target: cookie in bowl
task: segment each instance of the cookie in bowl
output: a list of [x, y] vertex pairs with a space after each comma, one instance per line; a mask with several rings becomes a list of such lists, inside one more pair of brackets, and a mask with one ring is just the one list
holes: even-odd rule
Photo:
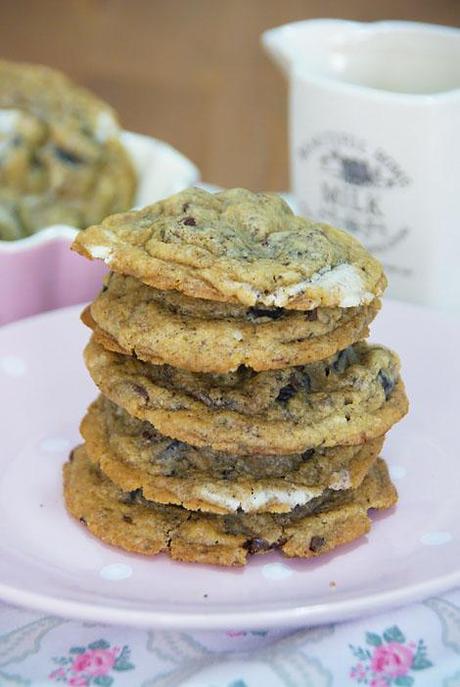
[[120, 139], [121, 132], [116, 115], [110, 106], [57, 71], [44, 66], [0, 61], [0, 240], [13, 240], [22, 238], [50, 225], [62, 224], [82, 228], [100, 221], [111, 213], [125, 211], [132, 206], [137, 180], [132, 162]]

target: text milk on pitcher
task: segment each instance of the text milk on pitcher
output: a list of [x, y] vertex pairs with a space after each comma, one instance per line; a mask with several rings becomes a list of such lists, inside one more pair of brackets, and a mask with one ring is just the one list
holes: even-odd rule
[[410, 301], [460, 309], [460, 30], [418, 23], [389, 21], [366, 24], [339, 20], [320, 19], [290, 24], [264, 32], [263, 45], [289, 77], [290, 89], [289, 129], [292, 189], [302, 213], [347, 229], [363, 242], [384, 264], [389, 280], [389, 295]]

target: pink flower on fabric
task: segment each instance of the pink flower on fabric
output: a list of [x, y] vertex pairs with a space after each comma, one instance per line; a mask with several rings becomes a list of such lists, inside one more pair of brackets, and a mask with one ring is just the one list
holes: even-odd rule
[[[381, 674], [394, 678], [406, 675], [411, 668], [413, 657], [413, 650], [406, 645], [395, 642], [390, 643], [376, 647], [372, 656], [371, 663], [371, 668], [374, 673]], [[376, 687], [381, 687], [377, 683]]]
[[115, 662], [116, 657], [113, 650], [101, 649], [90, 649], [75, 657], [72, 667], [75, 672], [83, 672], [91, 676], [104, 676], [111, 670]]
[[70, 677], [67, 684], [73, 687], [87, 687], [89, 683], [88, 682], [84, 677], [80, 676]]
[[50, 673], [49, 678], [73, 687], [89, 687], [93, 685], [110, 685], [114, 682], [115, 673], [135, 670], [135, 665], [131, 661], [131, 651], [129, 645], [113, 646], [104, 638], [100, 638], [84, 646], [73, 646], [69, 648], [67, 656], [56, 656], [51, 659], [59, 665]]
[[384, 678], [380, 677], [377, 677], [372, 679], [370, 683], [369, 682], [370, 687], [388, 687], [388, 683]]
[[433, 662], [429, 659], [427, 646], [422, 638], [416, 642], [407, 640], [405, 635], [398, 625], [394, 625], [385, 629], [381, 634], [371, 631], [365, 633], [365, 646], [349, 645], [351, 651], [358, 661], [351, 669], [349, 673], [350, 678], [358, 683], [367, 685], [371, 687], [389, 687], [397, 684], [406, 685], [414, 685], [418, 671], [429, 669], [433, 667]]

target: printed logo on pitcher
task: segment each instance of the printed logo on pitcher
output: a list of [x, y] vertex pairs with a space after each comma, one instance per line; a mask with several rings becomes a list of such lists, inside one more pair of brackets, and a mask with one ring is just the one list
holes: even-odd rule
[[300, 147], [298, 151], [299, 156], [308, 166], [308, 177], [315, 180], [315, 185], [319, 182], [319, 195], [316, 208], [303, 202], [302, 211], [305, 215], [314, 216], [337, 226], [342, 227], [356, 235], [371, 251], [382, 252], [404, 241], [410, 231], [409, 227], [403, 224], [396, 226], [389, 220], [385, 205], [395, 201], [395, 191], [410, 186], [411, 180], [395, 160], [382, 149], [370, 149], [366, 141], [345, 133], [325, 132], [314, 137]]

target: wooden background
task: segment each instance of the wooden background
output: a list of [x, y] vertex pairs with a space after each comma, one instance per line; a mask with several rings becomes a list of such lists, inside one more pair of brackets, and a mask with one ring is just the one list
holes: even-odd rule
[[362, 20], [389, 19], [412, 19], [460, 26], [460, 0], [301, 0], [0, 0], [0, 52], [4, 58], [40, 62], [60, 68], [110, 102], [118, 111], [125, 127], [167, 140], [189, 156], [201, 168], [204, 180], [224, 185], [240, 185], [255, 189], [279, 190], [287, 187], [286, 88], [283, 77], [261, 50], [259, 37], [263, 30], [291, 21], [322, 16]]

